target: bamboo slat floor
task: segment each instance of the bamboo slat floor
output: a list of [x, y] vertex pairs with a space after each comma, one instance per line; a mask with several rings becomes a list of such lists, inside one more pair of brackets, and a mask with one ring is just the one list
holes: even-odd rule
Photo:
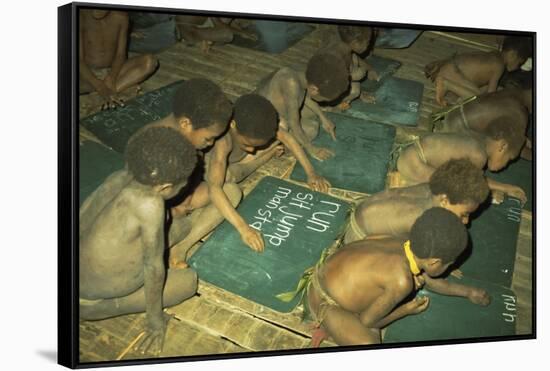
[[[299, 308], [287, 316], [209, 284], [201, 281], [197, 296], [167, 310], [176, 317], [170, 323], [161, 357], [169, 356], [243, 352], [264, 350], [304, 348], [310, 344], [311, 330], [301, 321]], [[178, 80], [196, 77], [206, 77], [219, 84], [232, 101], [241, 95], [253, 91], [257, 83], [275, 69], [287, 66], [304, 70], [307, 61], [320, 46], [320, 30], [316, 30], [282, 54], [274, 55], [230, 45], [212, 47], [209, 53], [205, 54], [198, 49], [179, 43], [158, 54], [160, 66], [158, 71], [141, 86], [143, 92], [151, 91]], [[374, 54], [402, 61], [403, 66], [397, 71], [396, 76], [421, 82], [425, 85], [418, 128], [397, 128], [397, 141], [405, 141], [410, 134], [430, 130], [429, 118], [433, 110], [438, 108], [435, 102], [433, 85], [423, 76], [424, 65], [434, 60], [449, 57], [456, 53], [483, 50], [494, 50], [500, 41], [499, 36], [433, 32], [424, 32], [412, 46], [406, 49], [375, 49]], [[82, 362], [139, 358], [129, 347], [135, 341], [143, 327], [144, 315], [140, 314], [93, 322], [84, 321], [80, 325], [80, 356]], [[530, 213], [524, 211], [521, 225], [512, 287], [518, 296], [517, 309], [517, 334], [527, 334], [531, 332], [532, 290], [532, 218]], [[268, 175], [286, 178], [295, 162], [290, 156], [284, 155], [264, 165], [241, 184], [246, 196], [262, 177]], [[97, 111], [98, 99], [96, 94], [81, 97], [80, 118]], [[353, 201], [364, 195], [344, 190], [333, 189], [330, 194]], [[333, 346], [329, 341], [324, 346]]]

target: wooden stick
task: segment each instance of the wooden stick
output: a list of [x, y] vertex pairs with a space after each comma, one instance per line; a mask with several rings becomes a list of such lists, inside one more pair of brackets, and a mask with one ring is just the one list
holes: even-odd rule
[[117, 356], [116, 360], [121, 360], [132, 348], [144, 335], [146, 331], [142, 331], [124, 350]]

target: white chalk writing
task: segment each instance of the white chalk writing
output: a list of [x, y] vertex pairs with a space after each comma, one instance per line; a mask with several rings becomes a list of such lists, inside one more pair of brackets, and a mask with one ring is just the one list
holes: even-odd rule
[[[317, 203], [314, 202], [314, 196], [312, 193], [300, 192], [293, 193], [291, 189], [279, 186], [271, 198], [265, 203], [264, 207], [258, 209], [249, 225], [256, 230], [264, 232], [265, 241], [271, 245], [278, 247], [289, 239], [295, 226], [305, 222], [306, 229], [316, 232], [321, 233], [325, 232], [329, 229], [334, 218], [341, 208], [342, 204], [335, 202], [325, 200], [321, 200]], [[269, 229], [263, 229], [269, 225]], [[304, 218], [306, 221], [299, 221]]]

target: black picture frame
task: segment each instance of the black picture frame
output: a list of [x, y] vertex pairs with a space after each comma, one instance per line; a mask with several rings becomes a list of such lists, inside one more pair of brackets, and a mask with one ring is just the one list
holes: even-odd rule
[[[58, 8], [58, 205], [58, 363], [66, 367], [75, 368], [161, 363], [181, 361], [191, 361], [295, 354], [388, 348], [411, 347], [430, 345], [453, 344], [532, 339], [536, 339], [536, 280], [532, 279], [532, 333], [523, 335], [429, 341], [419, 341], [412, 343], [383, 344], [364, 346], [341, 346], [334, 348], [302, 349], [255, 352], [131, 360], [109, 361], [93, 363], [81, 363], [79, 359], [78, 272], [78, 257], [79, 153], [78, 149], [79, 103], [78, 87], [79, 81], [78, 50], [78, 13], [80, 9], [95, 8], [162, 13], [206, 15], [216, 17], [236, 17], [248, 19], [261, 19], [336, 25], [343, 24], [369, 25], [374, 27], [401, 28], [447, 32], [458, 32], [497, 35], [514, 35], [531, 37], [533, 44], [533, 96], [536, 97], [536, 33], [532, 32], [471, 28], [464, 28], [410, 24], [326, 19], [273, 15], [160, 8], [120, 5], [85, 3], [71, 3]], [[533, 187], [531, 191], [533, 196], [532, 243], [532, 274], [536, 277], [536, 190], [536, 164], [537, 110], [536, 99], [533, 103], [532, 123], [533, 127]]]

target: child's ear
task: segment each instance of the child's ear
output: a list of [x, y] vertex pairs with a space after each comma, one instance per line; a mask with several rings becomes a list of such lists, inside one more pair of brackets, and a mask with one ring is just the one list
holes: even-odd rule
[[448, 197], [446, 194], [443, 194], [439, 195], [439, 202], [440, 206], [444, 208], [450, 204]]
[[166, 184], [162, 184], [155, 186], [156, 190], [160, 193], [161, 192], [170, 190], [173, 186], [173, 184], [171, 183], [164, 183]]
[[307, 89], [310, 96], [315, 96], [319, 94], [319, 88], [315, 85], [310, 84]]
[[230, 126], [232, 129], [236, 129], [236, 122], [233, 118], [230, 122]]
[[442, 264], [442, 260], [439, 258], [428, 258], [427, 263], [429, 266], [433, 266], [438, 264]]
[[180, 117], [177, 122], [180, 129], [184, 131], [190, 131], [194, 128], [192, 128], [192, 124], [190, 119], [186, 117]]
[[504, 139], [500, 139], [498, 142], [498, 148], [499, 152], [504, 152], [508, 150], [508, 142]]

